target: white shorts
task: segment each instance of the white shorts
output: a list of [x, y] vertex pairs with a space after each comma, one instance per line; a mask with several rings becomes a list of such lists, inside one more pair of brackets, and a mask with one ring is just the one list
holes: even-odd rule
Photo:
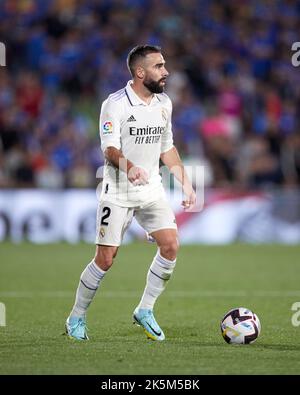
[[144, 206], [134, 207], [121, 207], [107, 201], [100, 201], [98, 206], [97, 215], [97, 226], [95, 243], [99, 245], [120, 246], [125, 232], [131, 223], [134, 216], [138, 222], [148, 234], [163, 229], [177, 229], [175, 216], [167, 201], [163, 200], [159, 200], [148, 204]]

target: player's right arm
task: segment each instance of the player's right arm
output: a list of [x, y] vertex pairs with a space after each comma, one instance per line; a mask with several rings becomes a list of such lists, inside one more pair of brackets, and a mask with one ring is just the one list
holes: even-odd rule
[[119, 102], [108, 99], [104, 101], [101, 109], [99, 126], [101, 143], [101, 148], [107, 161], [109, 162], [115, 167], [126, 173], [129, 181], [135, 185], [145, 185], [148, 181], [148, 175], [143, 169], [136, 166], [124, 156], [121, 150], [121, 111]]
[[131, 161], [125, 158], [121, 150], [116, 149], [115, 147], [110, 146], [105, 149], [104, 154], [106, 159], [114, 166], [127, 174], [128, 180], [135, 185], [145, 185], [148, 181], [148, 176], [144, 169], [134, 165]]

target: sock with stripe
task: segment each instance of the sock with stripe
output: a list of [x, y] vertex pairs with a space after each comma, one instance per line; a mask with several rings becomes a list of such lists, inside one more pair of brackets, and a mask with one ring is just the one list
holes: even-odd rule
[[150, 309], [152, 310], [157, 299], [166, 287], [167, 283], [171, 276], [176, 264], [176, 259], [172, 261], [162, 257], [158, 251], [156, 255], [153, 260], [148, 272], [146, 286], [143, 295], [137, 309]]
[[81, 275], [79, 284], [77, 289], [75, 303], [71, 312], [70, 316], [81, 317], [81, 318], [85, 317], [87, 309], [95, 295], [98, 288], [105, 275], [106, 272], [100, 269], [97, 265], [94, 260], [88, 264], [84, 270]]

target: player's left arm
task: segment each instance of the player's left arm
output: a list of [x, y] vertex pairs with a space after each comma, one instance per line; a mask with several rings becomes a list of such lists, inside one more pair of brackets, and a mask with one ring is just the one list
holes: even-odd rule
[[182, 206], [186, 209], [191, 209], [195, 206], [196, 202], [196, 194], [194, 190], [191, 182], [185, 170], [177, 149], [173, 146], [172, 148], [165, 152], [161, 153], [160, 158], [163, 163], [167, 166], [169, 170], [181, 184], [186, 198], [182, 202]]
[[170, 171], [181, 184], [182, 185], [185, 198], [182, 202], [182, 206], [186, 209], [191, 209], [195, 206], [196, 202], [196, 195], [188, 176], [185, 170], [179, 154], [176, 148], [173, 143], [172, 122], [171, 123], [172, 113], [172, 103], [170, 99], [165, 95], [164, 97], [166, 101], [165, 103], [166, 107], [166, 111], [168, 115], [166, 129], [162, 136], [161, 153], [160, 158], [163, 163], [167, 166]]

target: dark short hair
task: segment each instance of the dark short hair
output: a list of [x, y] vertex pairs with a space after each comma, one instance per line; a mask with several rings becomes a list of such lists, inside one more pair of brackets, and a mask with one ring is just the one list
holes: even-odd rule
[[134, 76], [134, 67], [136, 62], [138, 58], [143, 58], [147, 56], [148, 54], [153, 53], [161, 53], [161, 49], [159, 46], [145, 45], [139, 45], [135, 47], [129, 52], [129, 53], [127, 57], [127, 66], [132, 76]]

